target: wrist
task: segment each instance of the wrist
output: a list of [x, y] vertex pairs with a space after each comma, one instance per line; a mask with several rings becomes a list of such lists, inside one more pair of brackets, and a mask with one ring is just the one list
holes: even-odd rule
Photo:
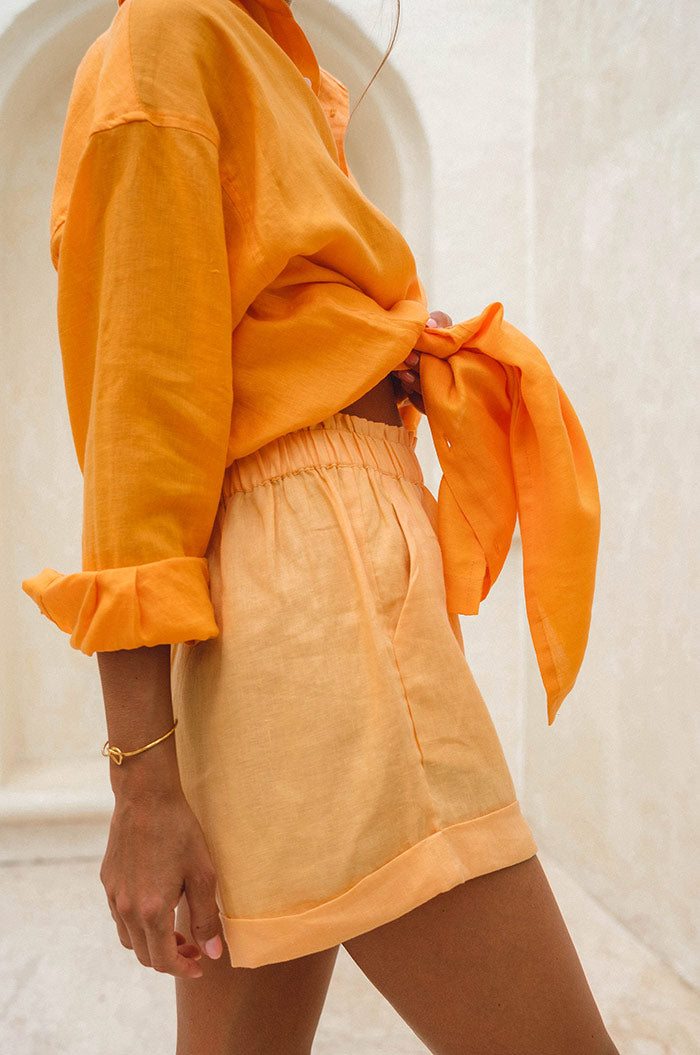
[[104, 757], [108, 757], [114, 764], [121, 766], [125, 759], [131, 758], [139, 755], [159, 745], [173, 735], [179, 721], [175, 719], [171, 727], [164, 733], [140, 747], [129, 750], [125, 750], [115, 745], [110, 745], [109, 741], [105, 742], [101, 752]]
[[135, 756], [125, 758], [122, 764], [118, 765], [110, 759], [109, 764], [111, 786], [116, 799], [140, 801], [145, 798], [151, 799], [155, 797], [168, 798], [181, 794], [181, 786], [174, 741], [171, 736], [169, 739]]

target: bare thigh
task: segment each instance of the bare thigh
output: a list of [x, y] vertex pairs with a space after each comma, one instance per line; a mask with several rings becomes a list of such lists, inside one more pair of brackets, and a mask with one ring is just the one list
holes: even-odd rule
[[[219, 961], [200, 960], [204, 973], [200, 979], [176, 981], [178, 1030], [177, 1055], [281, 1055], [309, 1055], [329, 985], [338, 951], [337, 947], [288, 961], [251, 968], [231, 967], [225, 952]], [[189, 936], [189, 922], [184, 901], [178, 910], [177, 929]]]
[[434, 1055], [614, 1055], [617, 1051], [605, 1028], [569, 934], [537, 856], [524, 862], [471, 880], [436, 897], [394, 921], [343, 943], [351, 957]]

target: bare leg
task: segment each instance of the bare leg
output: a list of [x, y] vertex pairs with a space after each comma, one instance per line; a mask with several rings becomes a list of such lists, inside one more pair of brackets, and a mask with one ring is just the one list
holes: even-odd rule
[[[178, 1029], [177, 1055], [277, 1055], [309, 1055], [338, 952], [338, 946], [318, 953], [256, 968], [231, 968], [225, 952], [219, 961], [200, 960], [205, 972], [200, 979], [176, 981]], [[188, 937], [189, 927], [185, 903], [178, 910], [177, 929]]]
[[605, 1028], [569, 934], [537, 856], [524, 862], [471, 880], [437, 896], [398, 919], [343, 943], [352, 958], [434, 1055], [614, 1055], [617, 1051]]

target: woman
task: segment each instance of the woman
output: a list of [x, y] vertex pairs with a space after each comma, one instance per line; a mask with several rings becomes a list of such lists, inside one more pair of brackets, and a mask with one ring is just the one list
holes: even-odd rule
[[[555, 416], [527, 380], [547, 370], [537, 352], [492, 309], [459, 328], [441, 311], [429, 315], [411, 251], [391, 223], [363, 196], [346, 163], [347, 92], [319, 63], [284, 0], [120, 0], [115, 20], [83, 58], [71, 96], [52, 208], [52, 254], [59, 273], [59, 326], [71, 423], [85, 485], [82, 572], [66, 577], [47, 569], [24, 587], [82, 651], [99, 656], [115, 807], [101, 875], [120, 940], [144, 964], [177, 978], [178, 1054], [309, 1052], [340, 942], [433, 1053], [614, 1053], [522, 817], [498, 739], [464, 658], [457, 613], [473, 611], [500, 569], [512, 527], [516, 476], [526, 552], [536, 554], [529, 586], [553, 633], [574, 642], [568, 652], [536, 639], [553, 717], [575, 674], [584, 644], [598, 499], [585, 440], [559, 389]], [[573, 628], [547, 607], [551, 551], [571, 542], [566, 523], [547, 548], [522, 496], [571, 511], [573, 490], [590, 498], [586, 531], [572, 541], [588, 579], [571, 582]], [[553, 444], [569, 444], [575, 489], [552, 457], [544, 487], [522, 474], [528, 439], [503, 422], [517, 402], [536, 425], [556, 419]], [[438, 515], [415, 458], [415, 427], [424, 398], [446, 478]], [[489, 487], [471, 495], [477, 456], [484, 459]], [[496, 495], [502, 501], [491, 536], [481, 528]]]

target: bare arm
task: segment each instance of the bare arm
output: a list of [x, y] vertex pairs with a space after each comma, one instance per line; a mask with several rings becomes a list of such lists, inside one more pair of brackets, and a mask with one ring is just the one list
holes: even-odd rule
[[[200, 977], [203, 971], [197, 962], [202, 952], [216, 959], [221, 953], [220, 925], [215, 898], [215, 873], [199, 824], [184, 798], [178, 772], [174, 740], [172, 736], [143, 753], [124, 760], [121, 766], [109, 763], [115, 806], [101, 876], [122, 944], [134, 950], [141, 964], [184, 978]], [[133, 750], [161, 737], [173, 724], [170, 684], [170, 645], [97, 653], [110, 743], [126, 751]], [[174, 930], [175, 910], [183, 891], [187, 897], [195, 946], [189, 944]]]

